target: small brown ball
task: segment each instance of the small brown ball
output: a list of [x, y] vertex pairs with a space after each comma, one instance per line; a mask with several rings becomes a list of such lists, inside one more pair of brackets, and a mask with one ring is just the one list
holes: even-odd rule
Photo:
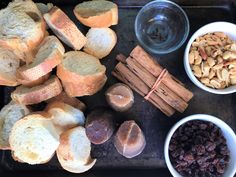
[[146, 145], [146, 142], [145, 137], [142, 131], [139, 126], [135, 123], [136, 122], [132, 120], [130, 121], [126, 121], [123, 123], [122, 123], [117, 132], [115, 138], [114, 144], [116, 148], [119, 153], [127, 158], [132, 158], [138, 155], [142, 152]]
[[85, 128], [86, 128], [86, 134], [90, 141], [94, 144], [102, 144], [108, 140], [112, 135], [114, 131], [114, 124], [112, 111], [104, 109], [105, 108], [100, 108], [93, 110], [87, 117]]

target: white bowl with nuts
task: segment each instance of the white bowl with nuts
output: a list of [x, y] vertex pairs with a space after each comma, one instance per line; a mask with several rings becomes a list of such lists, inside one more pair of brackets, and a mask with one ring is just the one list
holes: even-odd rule
[[186, 72], [188, 76], [195, 85], [204, 90], [212, 93], [219, 94], [227, 94], [236, 92], [236, 25], [231, 23], [225, 22], [215, 22], [206, 25], [197, 30], [190, 39], [185, 50], [184, 57], [184, 65]]

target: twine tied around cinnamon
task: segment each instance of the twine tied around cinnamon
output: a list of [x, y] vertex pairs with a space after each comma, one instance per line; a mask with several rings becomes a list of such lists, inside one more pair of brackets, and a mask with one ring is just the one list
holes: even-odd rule
[[164, 78], [166, 77], [168, 73], [167, 69], [163, 69], [159, 76], [157, 78], [154, 84], [151, 89], [148, 93], [148, 94], [144, 97], [147, 101], [151, 95], [158, 87], [163, 79]]

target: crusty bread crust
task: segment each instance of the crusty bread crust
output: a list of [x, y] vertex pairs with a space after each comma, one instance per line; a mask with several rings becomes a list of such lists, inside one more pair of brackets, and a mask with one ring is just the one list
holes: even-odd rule
[[61, 101], [78, 109], [82, 111], [85, 111], [86, 110], [86, 106], [83, 102], [76, 98], [72, 97], [69, 97], [64, 91], [62, 92], [58, 95], [57, 96], [52, 98], [46, 101], [49, 103], [56, 101]]
[[73, 11], [76, 17], [80, 22], [86, 26], [93, 28], [98, 28], [111, 27], [109, 26], [118, 24], [118, 8], [116, 4], [115, 7], [111, 9], [110, 10], [103, 13], [98, 14], [98, 15], [86, 17], [82, 17], [79, 13], [76, 5]]
[[[17, 161], [22, 163], [37, 164], [42, 164], [47, 162], [52, 158], [55, 153], [55, 151], [57, 148], [59, 144], [59, 137], [54, 127], [51, 122], [51, 118], [49, 114], [45, 112], [34, 112], [36, 113], [32, 113], [26, 116], [15, 123], [12, 129], [9, 140], [10, 146], [12, 150], [12, 155], [13, 159]], [[16, 151], [20, 151], [22, 149], [18, 149], [19, 147], [14, 144], [18, 135], [16, 134], [17, 130], [24, 126], [29, 124], [32, 121], [34, 121], [34, 125], [37, 126], [42, 127], [48, 130], [48, 132], [54, 139], [54, 147], [52, 147], [56, 149], [51, 149], [50, 152], [51, 152], [47, 159], [40, 161], [37, 159], [42, 157], [33, 158], [29, 161], [23, 161], [23, 159], [26, 159], [23, 156], [17, 157], [15, 154]], [[32, 151], [32, 147], [31, 143], [33, 144], [35, 142], [31, 141], [33, 142], [29, 143], [29, 147], [30, 145]], [[58, 141], [58, 144], [55, 142]]]
[[86, 33], [87, 41], [83, 49], [86, 53], [90, 54], [100, 59], [101, 59], [107, 56], [112, 50], [113, 49], [117, 42], [117, 38], [116, 34], [112, 29], [108, 28], [90, 28], [87, 34]]
[[[64, 57], [63, 61], [57, 68], [57, 75], [61, 80], [66, 93], [70, 96], [72, 97], [88, 95], [92, 95], [101, 89], [104, 85], [107, 79], [106, 75], [105, 74], [106, 69], [105, 66], [101, 65], [99, 61], [94, 57], [92, 56], [79, 51], [75, 51], [77, 52], [69, 52], [64, 55]], [[65, 68], [63, 63], [67, 63], [67, 59], [71, 58], [72, 57], [77, 57], [81, 59], [88, 60], [88, 58], [81, 58], [84, 57], [93, 57], [90, 59], [94, 61], [94, 65], [96, 64], [99, 69], [96, 73], [83, 75], [76, 73]], [[76, 62], [76, 59], [73, 61]], [[87, 67], [89, 66], [85, 66], [83, 67]]]
[[75, 50], [79, 50], [84, 46], [86, 42], [86, 38], [80, 31], [74, 23], [70, 19], [62, 10], [55, 6], [49, 11], [49, 13], [44, 14], [44, 18], [46, 21], [48, 25], [61, 40], [69, 46], [75, 49]]
[[[74, 173], [82, 173], [88, 170], [93, 167], [93, 166], [96, 162], [96, 159], [91, 159], [90, 154], [91, 148], [91, 144], [89, 140], [87, 139], [85, 131], [84, 127], [79, 126], [72, 129], [68, 130], [62, 134], [61, 133], [60, 140], [60, 144], [56, 152], [58, 159], [58, 160], [63, 168], [68, 171]], [[78, 141], [81, 143], [79, 147], [73, 146], [74, 143], [79, 143], [74, 141]], [[76, 139], [72, 139], [73, 135], [77, 135]], [[80, 148], [86, 148], [85, 150], [81, 149], [77, 149]], [[75, 149], [76, 148], [76, 152], [73, 152]], [[86, 138], [86, 140], [83, 140], [83, 138]], [[83, 154], [79, 154], [77, 153], [82, 153], [83, 151]], [[79, 133], [79, 136], [76, 134]], [[87, 144], [82, 144], [84, 143], [86, 143]]]
[[51, 114], [52, 120], [56, 129], [57, 129], [58, 134], [60, 134], [72, 128], [79, 126], [79, 125], [82, 126], [85, 124], [85, 118], [83, 112], [61, 101], [56, 101], [49, 103], [46, 108], [45, 111]]
[[13, 86], [17, 86], [18, 84], [16, 76], [16, 71], [18, 67], [19, 69], [20, 63], [20, 58], [15, 55], [14, 51], [9, 49], [0, 47], [0, 65], [1, 63], [0, 72], [0, 85]]
[[105, 74], [106, 73], [99, 73], [95, 75], [89, 76], [81, 76], [67, 70], [61, 65], [60, 64], [57, 68], [57, 76], [61, 79], [63, 87], [64, 87], [65, 91], [68, 95], [72, 97], [88, 95], [92, 95], [94, 94], [102, 88], [106, 82], [107, 78]]
[[21, 86], [17, 87], [15, 91], [11, 93], [11, 98], [18, 103], [21, 104], [27, 105], [36, 104], [49, 99], [60, 94], [62, 90], [62, 87], [60, 82], [58, 78], [54, 76], [53, 76], [43, 84], [30, 88], [29, 87]]
[[89, 162], [85, 165], [79, 165], [76, 161], [74, 162], [69, 162], [65, 160], [58, 155], [57, 154], [58, 160], [60, 163], [63, 169], [72, 173], [83, 173], [89, 170], [95, 165], [96, 161], [96, 159], [93, 159], [89, 160]]
[[30, 87], [36, 86], [42, 84], [49, 79], [50, 75], [50, 73], [47, 74], [35, 80], [31, 81], [25, 80], [21, 78], [20, 77], [19, 75], [17, 78], [17, 82], [25, 86]]
[[[105, 84], [107, 79], [106, 75], [101, 75], [100, 77], [92, 78], [90, 78], [87, 80], [82, 79], [81, 81], [83, 81], [80, 83], [76, 83], [64, 81], [62, 79], [62, 84], [65, 90], [65, 91], [69, 96], [74, 97], [78, 97], [88, 95], [92, 95], [96, 93], [97, 92], [102, 89]], [[79, 82], [79, 80], [77, 81]]]
[[23, 66], [18, 69], [18, 72], [20, 76], [23, 80], [32, 81], [38, 80], [41, 77], [51, 72], [53, 68], [57, 66], [57, 65], [61, 63], [63, 57], [61, 53], [56, 48], [54, 52], [52, 55], [53, 56], [48, 56], [43, 62], [33, 67], [30, 67], [30, 68], [26, 65]]
[[17, 82], [17, 78], [14, 76], [12, 77], [3, 73], [0, 73], [0, 85], [9, 86], [16, 86], [20, 84]]
[[30, 111], [26, 106], [17, 104], [13, 101], [12, 101], [6, 105], [1, 109], [0, 114], [0, 149], [5, 150], [10, 150], [9, 139], [9, 135], [13, 125], [14, 125], [14, 123], [26, 115], [30, 113]]
[[[65, 49], [64, 48], [60, 41], [54, 36], [48, 36], [43, 40], [41, 45], [39, 47], [37, 54], [36, 54], [34, 62], [29, 65], [25, 65], [19, 68], [17, 72], [18, 72], [18, 75], [19, 79], [29, 81], [34, 81], [47, 74], [52, 71], [52, 69], [61, 63]], [[47, 54], [45, 56], [44, 52], [45, 53]]]
[[[32, 28], [33, 26], [34, 32], [31, 34], [24, 34], [24, 37], [19, 35], [12, 37], [13, 36], [7, 34], [6, 36], [0, 37], [0, 46], [8, 48], [13, 49], [16, 55], [24, 61], [28, 63], [32, 62], [32, 55], [30, 54], [34, 48], [38, 46], [44, 37], [44, 34], [46, 30], [46, 24], [41, 14], [36, 5], [31, 1], [17, 0], [10, 3], [9, 4], [6, 8], [0, 11], [0, 15], [4, 20], [0, 20], [1, 27], [0, 28], [7, 28], [4, 30], [8, 30], [8, 26], [13, 26], [17, 21], [18, 25], [14, 29], [16, 33], [18, 29], [19, 30], [22, 30], [20, 25], [18, 24], [21, 23], [23, 24], [21, 25], [25, 25], [25, 23], [30, 22], [31, 24], [30, 28]], [[17, 18], [14, 20], [12, 20], [14, 15]], [[25, 31], [22, 31], [22, 35], [23, 33]]]

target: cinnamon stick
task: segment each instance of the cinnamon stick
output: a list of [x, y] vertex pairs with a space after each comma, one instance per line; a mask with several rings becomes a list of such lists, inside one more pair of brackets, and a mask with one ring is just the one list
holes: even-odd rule
[[[185, 101], [174, 92], [161, 82], [154, 92], [168, 104], [178, 111], [180, 112], [184, 112], [188, 105]], [[135, 74], [151, 89], [155, 82], [156, 82], [156, 78], [131, 57], [128, 57], [126, 60], [128, 68]], [[165, 79], [164, 77], [163, 79]]]
[[[124, 78], [125, 77], [120, 76], [118, 71], [114, 71], [113, 70], [112, 75], [122, 82], [129, 86], [129, 87], [143, 97], [145, 96], [145, 94], [139, 90], [139, 89], [135, 87]], [[148, 101], [153, 104], [153, 105], [161, 110], [160, 105], [154, 101], [153, 97], [153, 95], [151, 99], [151, 96]], [[172, 114], [170, 115], [168, 112], [166, 113], [162, 111], [162, 112], [168, 116], [171, 116]]]
[[[135, 88], [136, 91], [143, 96], [145, 96], [150, 90], [150, 88], [138, 77], [123, 64], [120, 61], [116, 66], [113, 75], [116, 77], [117, 74], [118, 76], [117, 78], [123, 82], [124, 82], [132, 88]], [[170, 116], [174, 114], [175, 110], [161, 98], [157, 95], [154, 92], [150, 97], [152, 103], [155, 102], [154, 106], [155, 105], [158, 108], [165, 114], [168, 116]], [[115, 76], [114, 74], [115, 72]]]
[[[143, 50], [140, 46], [136, 46], [132, 51], [130, 55], [132, 58], [142, 66], [156, 78], [159, 76], [163, 69], [163, 67], [158, 64], [152, 56], [151, 56]], [[191, 92], [184, 87], [175, 80], [174, 79], [173, 80], [171, 75], [170, 74], [168, 78], [167, 76], [164, 80], [163, 78], [163, 84], [164, 84], [169, 88], [172, 90], [180, 97], [185, 101], [188, 102], [193, 96], [192, 92]]]
[[117, 60], [122, 63], [126, 63], [126, 56], [122, 54], [118, 54], [116, 57], [116, 61]]

